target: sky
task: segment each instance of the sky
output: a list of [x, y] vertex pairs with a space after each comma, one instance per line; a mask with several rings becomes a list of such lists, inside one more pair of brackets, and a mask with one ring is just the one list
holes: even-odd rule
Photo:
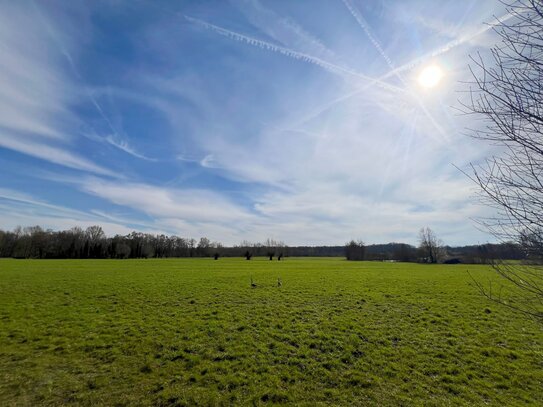
[[[133, 230], [209, 239], [229, 245], [272, 238], [293, 245], [339, 245], [356, 238], [369, 243], [403, 242], [416, 244], [419, 229], [428, 226], [448, 245], [479, 244], [493, 239], [473, 221], [492, 212], [478, 203], [473, 183], [462, 172], [492, 153], [491, 147], [469, 137], [466, 130], [482, 125], [479, 119], [459, 113], [459, 104], [468, 88], [470, 55], [485, 55], [498, 40], [488, 24], [507, 14], [498, 0], [309, 0], [155, 1], [129, 0], [89, 1], [0, 1], [0, 230], [37, 224], [55, 230], [100, 224], [108, 235], [125, 234]], [[443, 76], [438, 85], [427, 89], [419, 83], [420, 73], [428, 66], [437, 66]]]

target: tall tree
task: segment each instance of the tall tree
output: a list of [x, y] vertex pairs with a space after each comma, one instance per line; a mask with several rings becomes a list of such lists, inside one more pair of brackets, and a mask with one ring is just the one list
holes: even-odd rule
[[[483, 120], [483, 128], [472, 132], [473, 137], [501, 147], [501, 151], [488, 158], [483, 165], [473, 165], [469, 175], [479, 188], [483, 201], [497, 210], [497, 215], [489, 219], [482, 219], [481, 223], [501, 241], [514, 240], [520, 244], [532, 261], [540, 260], [543, 241], [543, 2], [539, 0], [521, 0], [507, 5], [510, 17], [498, 22], [494, 29], [501, 41], [492, 48], [490, 61], [478, 55], [471, 68], [473, 76], [470, 101], [464, 104], [467, 112]], [[514, 287], [516, 292], [524, 300], [516, 302], [515, 308], [543, 319], [543, 270], [534, 264], [522, 266], [502, 263], [495, 265], [495, 270], [510, 282], [509, 287]], [[486, 295], [511, 306], [511, 302], [487, 289], [483, 289]]]
[[211, 246], [211, 242], [208, 238], [204, 237], [201, 237], [198, 243], [196, 250], [199, 256], [205, 257], [209, 256]]
[[426, 262], [431, 263], [437, 263], [441, 261], [444, 256], [444, 252], [443, 243], [429, 227], [425, 227], [427, 228], [422, 228], [419, 232], [419, 249], [422, 257]]
[[365, 255], [366, 249], [364, 242], [360, 240], [356, 241], [352, 240], [345, 245], [345, 251], [346, 259], [348, 260], [361, 261], [365, 259]]

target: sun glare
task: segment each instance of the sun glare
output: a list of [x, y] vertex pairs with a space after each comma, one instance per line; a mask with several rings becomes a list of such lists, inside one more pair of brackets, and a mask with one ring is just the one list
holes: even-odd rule
[[424, 88], [433, 88], [440, 84], [444, 74], [442, 69], [437, 65], [433, 64], [425, 67], [420, 73], [418, 77], [418, 84]]

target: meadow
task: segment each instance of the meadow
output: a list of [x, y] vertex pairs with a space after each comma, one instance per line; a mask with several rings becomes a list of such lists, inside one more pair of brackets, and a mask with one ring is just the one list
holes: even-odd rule
[[[469, 274], [483, 283], [495, 277], [487, 266], [408, 264], [404, 263], [350, 262], [337, 258], [302, 259], [288, 258], [281, 262], [258, 258], [250, 260], [223, 258], [216, 261], [208, 259], [124, 260], [0, 260], [0, 406], [40, 405], [279, 405], [425, 405], [429, 406], [490, 405], [496, 406], [543, 405], [543, 334], [542, 327], [486, 300], [477, 290]], [[251, 277], [258, 287], [251, 288]]]

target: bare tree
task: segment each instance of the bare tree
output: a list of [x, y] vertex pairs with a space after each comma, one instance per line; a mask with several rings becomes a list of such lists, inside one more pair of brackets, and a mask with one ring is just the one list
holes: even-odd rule
[[211, 247], [211, 242], [208, 238], [204, 237], [201, 237], [199, 241], [196, 250], [199, 256], [205, 257], [209, 256], [209, 251]]
[[105, 234], [100, 226], [94, 225], [95, 226], [90, 226], [86, 229], [85, 233], [87, 240], [86, 257], [97, 258], [102, 258], [103, 254]]
[[419, 248], [421, 256], [425, 262], [432, 263], [437, 263], [441, 261], [444, 256], [444, 252], [443, 243], [428, 226], [427, 228], [422, 228], [419, 232]]
[[[265, 242], [261, 245], [266, 248], [266, 254], [270, 261], [271, 261], [278, 251], [285, 248], [286, 246], [284, 242], [275, 240], [270, 238], [267, 238]], [[282, 258], [282, 253], [280, 253], [280, 254]], [[278, 260], [282, 260], [279, 258], [278, 256]]]
[[345, 245], [345, 250], [346, 260], [361, 261], [365, 259], [365, 254], [366, 248], [364, 242], [361, 240], [356, 241], [352, 240]]
[[479, 54], [473, 61], [471, 68], [473, 79], [470, 90], [470, 99], [464, 106], [467, 113], [475, 115], [483, 121], [482, 129], [472, 131], [471, 136], [499, 147], [499, 152], [488, 158], [483, 165], [472, 165], [472, 171], [469, 175], [479, 188], [482, 201], [496, 209], [496, 216], [480, 220], [481, 224], [502, 242], [511, 240], [519, 243], [531, 260], [531, 264], [517, 265], [495, 262], [494, 269], [508, 281], [510, 297], [504, 296], [503, 291], [479, 285], [485, 294], [491, 298], [539, 318], [543, 321], [543, 268], [532, 263], [539, 258], [540, 263], [543, 244], [543, 13], [543, 2], [539, 0], [521, 0], [513, 3], [506, 3], [510, 17], [497, 23], [494, 29], [501, 41], [491, 49], [490, 62]]

